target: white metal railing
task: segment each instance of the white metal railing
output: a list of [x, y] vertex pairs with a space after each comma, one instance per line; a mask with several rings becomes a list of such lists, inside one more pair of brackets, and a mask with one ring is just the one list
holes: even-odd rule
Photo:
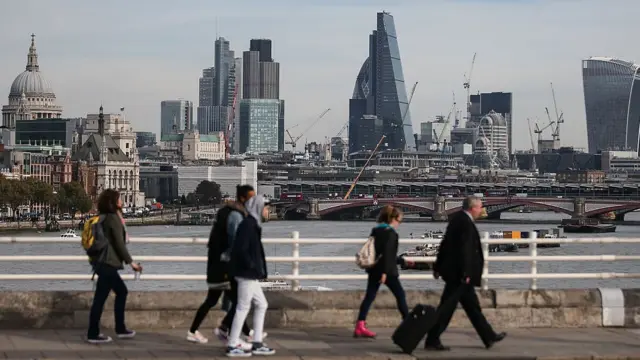
[[[537, 289], [537, 279], [607, 279], [640, 278], [640, 273], [617, 273], [613, 272], [595, 273], [538, 273], [538, 262], [561, 261], [565, 262], [584, 261], [588, 262], [621, 261], [640, 261], [640, 255], [538, 255], [538, 245], [558, 243], [563, 244], [635, 244], [640, 243], [640, 238], [617, 238], [613, 237], [591, 238], [567, 238], [545, 239], [537, 238], [535, 232], [531, 232], [532, 237], [525, 239], [491, 239], [486, 232], [481, 235], [484, 260], [482, 288], [487, 289], [489, 280], [494, 279], [530, 279], [530, 289]], [[364, 239], [342, 239], [320, 238], [301, 239], [298, 232], [293, 232], [291, 238], [277, 238], [263, 239], [264, 244], [286, 244], [292, 246], [292, 256], [267, 256], [267, 262], [292, 263], [292, 274], [269, 276], [275, 280], [289, 280], [294, 291], [300, 289], [299, 280], [353, 280], [366, 279], [367, 274], [300, 274], [300, 263], [329, 263], [333, 262], [354, 263], [354, 256], [300, 256], [300, 246], [324, 244], [343, 244], [364, 245]], [[0, 262], [48, 261], [53, 262], [87, 262], [86, 255], [0, 255]], [[84, 280], [91, 279], [92, 274], [0, 274], [0, 280]], [[62, 243], [80, 244], [78, 238], [26, 237], [0, 237], [0, 244], [41, 243], [57, 244]], [[175, 238], [139, 237], [130, 239], [129, 243], [164, 244], [194, 244], [203, 245], [208, 242], [208, 238]], [[490, 256], [489, 244], [520, 243], [529, 244], [528, 255], [518, 255]], [[123, 279], [150, 280], [205, 280], [207, 275], [153, 274], [125, 274]], [[489, 273], [489, 262], [529, 262], [531, 270], [527, 273]], [[147, 262], [207, 262], [207, 256], [134, 256], [134, 261]], [[401, 274], [402, 280], [424, 280], [433, 279], [432, 274]], [[440, 240], [434, 239], [401, 240], [400, 244], [438, 244]], [[432, 263], [437, 259], [434, 257], [405, 257], [409, 261]]]

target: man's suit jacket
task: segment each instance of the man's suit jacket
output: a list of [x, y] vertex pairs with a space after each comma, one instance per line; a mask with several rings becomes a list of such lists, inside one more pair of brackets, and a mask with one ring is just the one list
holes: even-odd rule
[[479, 234], [475, 225], [470, 216], [463, 211], [454, 214], [448, 225], [443, 239], [440, 246], [434, 269], [441, 276], [445, 282], [460, 282], [468, 276], [470, 279], [470, 284], [474, 286], [480, 286], [483, 269], [484, 259]]

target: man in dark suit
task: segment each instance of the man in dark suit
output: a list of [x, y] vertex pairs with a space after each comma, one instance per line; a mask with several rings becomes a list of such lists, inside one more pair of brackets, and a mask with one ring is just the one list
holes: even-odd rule
[[441, 343], [440, 336], [446, 329], [456, 309], [458, 303], [461, 304], [471, 322], [487, 349], [505, 338], [506, 333], [496, 333], [486, 319], [482, 313], [479, 301], [474, 289], [475, 286], [480, 286], [484, 263], [484, 259], [479, 234], [475, 225], [475, 221], [482, 212], [482, 202], [480, 198], [472, 196], [464, 199], [462, 208], [464, 210], [454, 214], [448, 225], [445, 235], [441, 243], [434, 268], [434, 276], [437, 280], [440, 276], [445, 281], [445, 285], [440, 302], [436, 322], [429, 332], [425, 344], [425, 349], [445, 351], [450, 349]]

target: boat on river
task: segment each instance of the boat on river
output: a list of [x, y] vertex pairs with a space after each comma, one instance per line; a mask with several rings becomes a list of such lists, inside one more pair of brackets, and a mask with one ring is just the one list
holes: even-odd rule
[[616, 231], [616, 225], [610, 224], [606, 224], [600, 223], [599, 219], [593, 219], [588, 218], [584, 219], [566, 219], [562, 220], [562, 225], [558, 226], [563, 228], [564, 232], [571, 233], [608, 233]]
[[[284, 280], [275, 280], [265, 279], [259, 281], [260, 284], [263, 290], [268, 291], [287, 291], [291, 290], [291, 284]], [[312, 286], [300, 286], [300, 290], [307, 291], [334, 291], [330, 287], [318, 286], [310, 285]], [[279, 273], [276, 272], [274, 275], [279, 277]]]

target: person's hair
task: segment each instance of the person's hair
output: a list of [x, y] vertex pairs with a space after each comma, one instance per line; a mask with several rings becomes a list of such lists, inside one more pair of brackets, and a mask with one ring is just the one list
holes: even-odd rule
[[236, 189], [236, 200], [240, 202], [240, 198], [247, 198], [250, 192], [255, 191], [253, 187], [249, 185], [238, 185]]
[[475, 196], [471, 195], [473, 196], [468, 196], [463, 200], [462, 207], [463, 210], [469, 210], [474, 207], [475, 204], [481, 200], [479, 197]]
[[111, 213], [115, 213], [119, 210], [118, 205], [118, 201], [120, 197], [120, 193], [116, 190], [112, 189], [105, 189], [100, 195], [98, 199], [97, 205], [97, 209], [99, 213], [104, 214]]
[[389, 224], [394, 220], [399, 220], [402, 215], [402, 211], [398, 208], [390, 205], [386, 205], [386, 206], [382, 208], [379, 214], [377, 221], [379, 223], [384, 223]]

